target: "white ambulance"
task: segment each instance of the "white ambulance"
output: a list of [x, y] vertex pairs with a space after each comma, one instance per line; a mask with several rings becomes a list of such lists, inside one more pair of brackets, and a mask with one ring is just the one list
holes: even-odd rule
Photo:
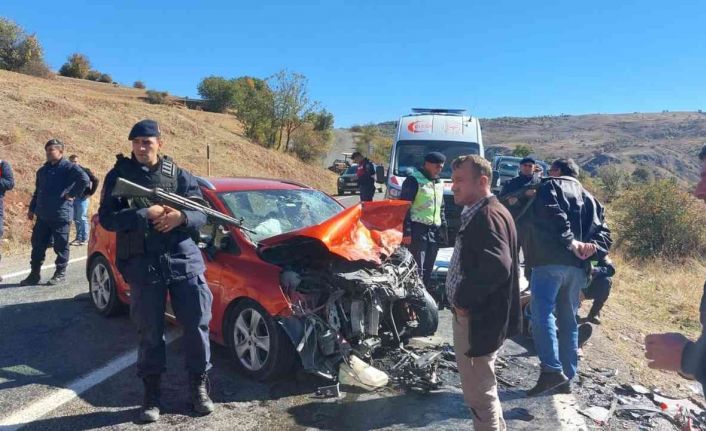
[[465, 114], [466, 110], [454, 109], [429, 109], [415, 108], [410, 115], [402, 116], [399, 120], [395, 141], [392, 148], [386, 182], [387, 187], [386, 198], [397, 199], [400, 195], [402, 184], [412, 168], [423, 166], [424, 155], [434, 151], [442, 152], [448, 159], [440, 176], [445, 185], [445, 213], [449, 229], [449, 240], [452, 245], [460, 224], [460, 208], [454, 204], [451, 188], [451, 162], [460, 155], [476, 154], [484, 157], [481, 129], [478, 119]]

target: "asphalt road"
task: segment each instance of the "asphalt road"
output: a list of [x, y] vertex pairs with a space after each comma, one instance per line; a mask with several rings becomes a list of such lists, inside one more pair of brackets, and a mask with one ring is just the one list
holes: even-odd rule
[[[311, 397], [317, 387], [328, 383], [299, 372], [282, 381], [264, 383], [250, 380], [238, 374], [225, 348], [212, 344], [211, 395], [217, 405], [216, 411], [208, 417], [194, 417], [187, 406], [186, 379], [178, 327], [169, 326], [168, 370], [163, 382], [163, 417], [157, 424], [140, 425], [135, 422], [142, 396], [141, 383], [134, 373], [136, 335], [127, 315], [106, 319], [94, 312], [89, 298], [82, 250], [73, 249], [72, 257], [80, 260], [70, 264], [66, 283], [58, 286], [18, 286], [19, 280], [26, 276], [27, 257], [3, 261], [2, 273], [5, 279], [0, 286], [0, 430], [118, 430], [139, 428], [153, 430], [177, 429], [182, 430], [330, 430], [405, 429], [438, 430], [472, 429], [470, 417], [456, 379], [451, 379], [441, 391], [425, 395], [406, 393], [390, 388], [372, 393], [345, 388], [341, 399], [318, 399]], [[501, 397], [510, 430], [559, 429], [575, 430], [586, 427], [573, 406], [575, 402], [571, 396], [560, 395], [526, 399], [522, 390], [532, 385], [537, 375], [536, 359], [520, 344], [508, 341], [501, 356], [527, 364], [515, 387], [502, 387]], [[450, 312], [443, 310], [438, 335], [447, 342], [451, 341]], [[517, 409], [526, 409], [535, 419], [526, 422]], [[343, 198], [344, 204], [353, 205], [358, 196]], [[51, 276], [53, 269], [49, 268], [42, 272], [43, 281]]]

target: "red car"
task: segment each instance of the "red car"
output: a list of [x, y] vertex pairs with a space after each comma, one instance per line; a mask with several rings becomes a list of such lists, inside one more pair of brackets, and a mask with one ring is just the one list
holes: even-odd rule
[[[244, 230], [210, 221], [200, 229], [200, 245], [207, 265], [206, 278], [214, 297], [210, 332], [213, 340], [228, 347], [237, 366], [246, 374], [259, 379], [269, 379], [289, 372], [298, 358], [306, 371], [334, 378], [339, 363], [352, 352], [368, 358], [376, 348], [388, 341], [398, 342], [411, 335], [429, 335], [435, 332], [438, 322], [437, 305], [423, 288], [410, 253], [400, 246], [402, 222], [408, 207], [407, 202], [393, 201], [368, 203], [345, 209], [334, 199], [322, 192], [294, 182], [249, 178], [198, 179], [204, 198], [212, 208], [242, 220]], [[88, 248], [87, 275], [92, 302], [100, 314], [110, 316], [123, 311], [130, 300], [130, 289], [117, 270], [115, 263], [115, 234], [102, 228], [96, 215], [93, 219]], [[167, 315], [174, 319], [169, 305]]]

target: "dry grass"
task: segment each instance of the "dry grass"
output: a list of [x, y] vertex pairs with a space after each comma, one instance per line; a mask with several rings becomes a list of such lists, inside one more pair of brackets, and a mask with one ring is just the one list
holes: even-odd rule
[[617, 271], [611, 296], [604, 309], [599, 333], [587, 351], [587, 361], [590, 365], [622, 369], [620, 380], [638, 382], [648, 386], [653, 385], [668, 391], [690, 395], [684, 386], [686, 382], [675, 374], [647, 369], [643, 348], [644, 336], [650, 333], [681, 332], [692, 338], [696, 338], [700, 332], [699, 306], [706, 274], [706, 262], [693, 260], [678, 264], [663, 262], [643, 262], [627, 261], [618, 255], [614, 257]]
[[[242, 136], [242, 127], [232, 116], [202, 112], [174, 106], [150, 105], [143, 101], [145, 91], [89, 81], [66, 78], [47, 80], [0, 70], [0, 157], [9, 161], [13, 166], [16, 178], [16, 188], [6, 196], [6, 240], [2, 249], [11, 251], [18, 248], [14, 245], [28, 241], [30, 224], [25, 220], [26, 207], [34, 187], [34, 174], [44, 161], [43, 145], [49, 138], [58, 138], [69, 144], [65, 152], [79, 154], [82, 162], [101, 178], [113, 166], [116, 153], [129, 153], [130, 149], [127, 136], [132, 125], [142, 118], [153, 118], [160, 122], [165, 142], [164, 153], [175, 158], [180, 165], [199, 175], [207, 175], [206, 144], [211, 144], [211, 176], [255, 176], [296, 180], [329, 192], [334, 192], [336, 176], [324, 169], [305, 164], [294, 157], [271, 151], [250, 142]], [[94, 211], [98, 203], [95, 198], [91, 205]]]

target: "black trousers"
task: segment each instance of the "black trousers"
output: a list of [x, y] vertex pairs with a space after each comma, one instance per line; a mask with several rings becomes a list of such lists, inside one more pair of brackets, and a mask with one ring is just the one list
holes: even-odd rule
[[57, 256], [55, 262], [56, 270], [65, 270], [68, 264], [69, 258], [69, 236], [70, 222], [67, 220], [54, 220], [50, 221], [37, 218], [33, 228], [31, 239], [32, 250], [31, 255], [31, 267], [38, 267], [43, 264], [46, 256], [46, 249], [53, 239], [53, 248]]
[[368, 201], [373, 201], [373, 199], [375, 192], [375, 186], [376, 185], [373, 184], [369, 185], [360, 185], [360, 200], [361, 202]]
[[429, 288], [430, 281], [435, 261], [438, 253], [439, 243], [416, 239], [412, 236], [412, 241], [409, 248], [417, 264], [418, 272], [426, 288]]
[[137, 368], [139, 377], [160, 374], [166, 370], [166, 347], [164, 337], [165, 313], [167, 292], [169, 292], [171, 304], [178, 322], [183, 328], [183, 346], [186, 368], [189, 373], [200, 374], [211, 369], [210, 356], [209, 325], [211, 318], [212, 295], [202, 274], [182, 281], [169, 284], [130, 285], [131, 291], [131, 299], [130, 316], [137, 328], [139, 342]]
[[595, 316], [599, 314], [609, 296], [612, 285], [612, 277], [605, 277], [592, 280], [584, 291], [584, 297], [587, 299], [593, 299], [593, 303], [590, 311], [589, 312], [589, 316]]

